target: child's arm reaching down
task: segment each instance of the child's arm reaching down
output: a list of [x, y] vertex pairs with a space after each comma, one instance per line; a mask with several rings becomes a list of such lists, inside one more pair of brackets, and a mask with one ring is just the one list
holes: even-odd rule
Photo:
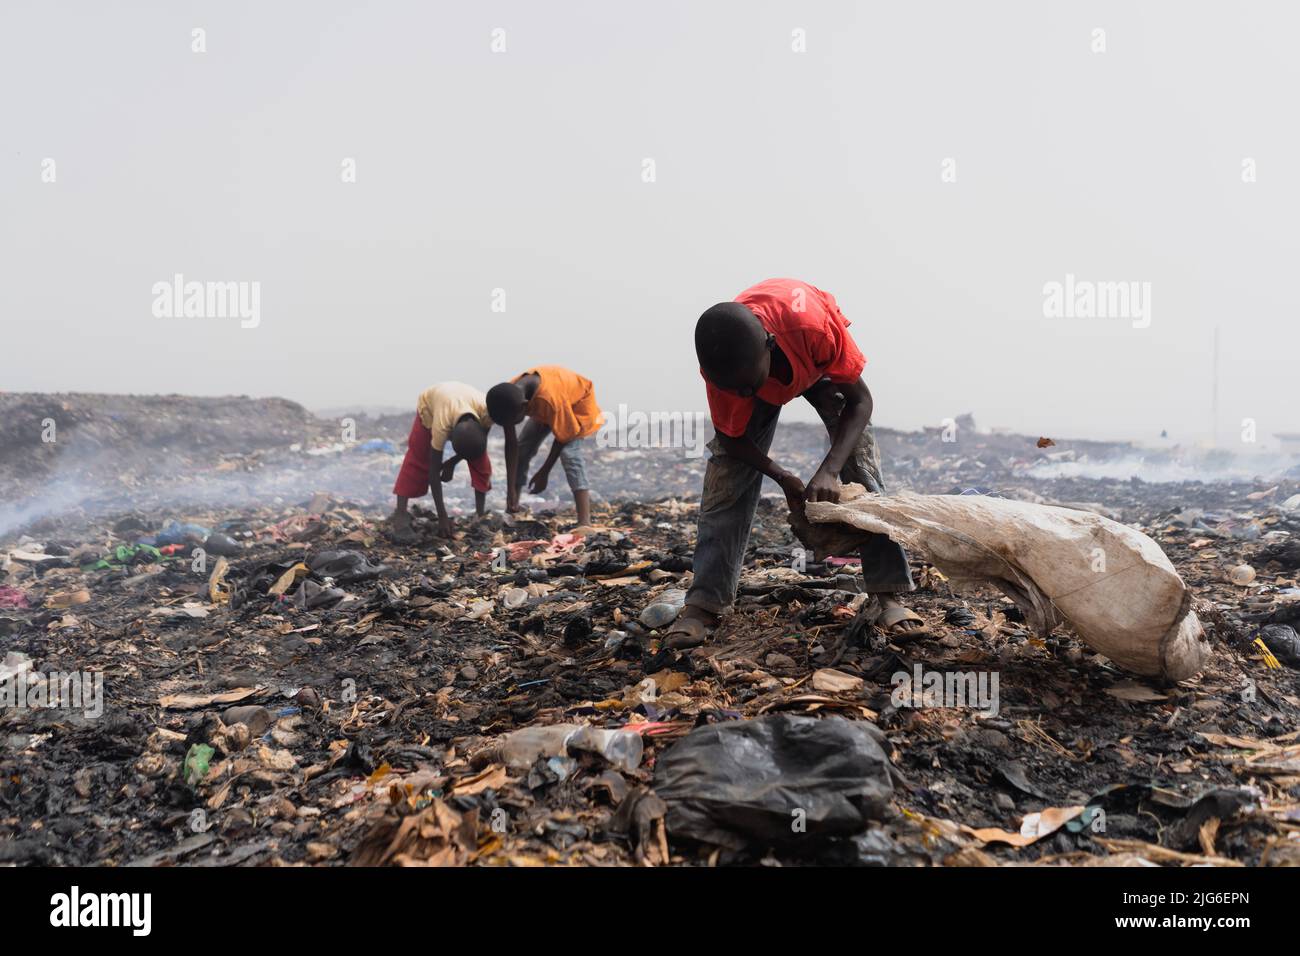
[[829, 452], [808, 485], [805, 494], [806, 501], [839, 501], [838, 477], [852, 454], [871, 418], [873, 411], [873, 401], [870, 391], [860, 378], [851, 384], [827, 385], [837, 389], [844, 397], [844, 408], [838, 422]]
[[552, 441], [551, 449], [544, 463], [534, 475], [528, 486], [531, 493], [540, 495], [547, 487], [550, 472], [558, 459], [566, 443], [556, 438]]

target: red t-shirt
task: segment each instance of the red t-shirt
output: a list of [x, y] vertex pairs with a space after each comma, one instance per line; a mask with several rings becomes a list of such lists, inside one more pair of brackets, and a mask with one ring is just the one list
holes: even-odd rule
[[[756, 394], [759, 399], [774, 405], [784, 405], [800, 395], [823, 377], [842, 384], [859, 380], [866, 361], [847, 330], [850, 323], [842, 314], [833, 296], [809, 284], [791, 279], [768, 279], [742, 292], [735, 300], [750, 309], [776, 341], [792, 366], [794, 376], [788, 385], [770, 376]], [[706, 380], [706, 389], [712, 420], [716, 430], [731, 437], [742, 437], [752, 415], [754, 398], [743, 398], [717, 388]]]

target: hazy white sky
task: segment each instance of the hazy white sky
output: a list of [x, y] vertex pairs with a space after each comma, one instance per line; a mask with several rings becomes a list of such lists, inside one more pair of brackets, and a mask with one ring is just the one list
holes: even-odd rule
[[[1057, 436], [1193, 438], [1209, 434], [1212, 328], [1222, 327], [1221, 425], [1226, 439], [1254, 417], [1261, 437], [1300, 427], [1295, 385], [1300, 354], [1297, 211], [1300, 6], [1294, 3], [792, 2], [243, 2], [4, 2], [0, 7], [0, 389], [282, 395], [317, 408], [357, 403], [409, 406], [427, 384], [453, 378], [486, 387], [535, 363], [564, 363], [593, 379], [604, 408], [703, 409], [691, 330], [702, 309], [767, 276], [797, 276], [835, 293], [865, 354], [880, 424], [913, 428], [972, 410], [980, 423]], [[156, 318], [153, 285], [179, 272], [188, 280], [260, 282], [260, 325], [241, 329], [239, 318]], [[1044, 317], [1044, 284], [1077, 280], [1150, 283], [1150, 320]], [[356, 183], [341, 181], [344, 158], [356, 159]], [[194, 28], [205, 30], [206, 53], [192, 52]], [[505, 289], [505, 313], [492, 312], [493, 289]], [[942, 181], [946, 158], [955, 161], [956, 182]], [[1242, 182], [1247, 158], [1258, 181]]]

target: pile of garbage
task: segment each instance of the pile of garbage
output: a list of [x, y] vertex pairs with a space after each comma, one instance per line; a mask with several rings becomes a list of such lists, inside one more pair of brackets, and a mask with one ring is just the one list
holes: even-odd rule
[[[417, 511], [412, 544], [389, 536], [387, 488], [373, 496], [311, 491], [322, 458], [368, 476], [389, 452], [302, 454], [282, 462], [279, 497], [184, 506], [142, 493], [115, 509], [74, 510], [29, 521], [0, 535], [0, 863], [63, 865], [685, 865], [830, 863], [868, 865], [1294, 865], [1300, 862], [1300, 550], [1300, 487], [1294, 479], [1172, 487], [1106, 479], [1034, 480], [964, 452], [942, 457], [937, 443], [899, 469], [917, 492], [958, 501], [1021, 502], [1115, 520], [1162, 551], [1206, 637], [1195, 672], [1142, 674], [1069, 613], [1048, 624], [994, 583], [958, 581], [948, 555], [918, 547], [912, 558], [918, 589], [905, 600], [925, 621], [919, 632], [882, 630], [879, 603], [861, 592], [852, 548], [810, 554], [792, 532], [776, 489], [760, 503], [734, 611], [705, 646], [679, 652], [660, 639], [690, 588], [698, 491], [601, 498], [590, 530], [536, 501], [527, 515], [456, 516], [456, 536], [439, 539], [436, 519]], [[602, 462], [611, 488], [634, 487], [657, 467], [652, 453]], [[798, 427], [780, 432], [784, 461], [815, 461], [823, 438]], [[1027, 562], [1020, 569], [1063, 609], [1066, 604]]]
[[4, 543], [0, 575], [1, 684], [12, 691], [0, 715], [1, 861], [49, 864], [699, 864], [771, 861], [907, 865], [1124, 862], [1231, 865], [1300, 861], [1295, 805], [1300, 771], [1295, 633], [1300, 594], [1285, 548], [1295, 524], [1282, 507], [1256, 510], [1257, 537], [1223, 515], [1154, 514], [1144, 528], [1167, 551], [1195, 596], [1214, 647], [1199, 675], [1182, 683], [1137, 679], [1062, 626], [1045, 636], [996, 589], [955, 592], [937, 568], [916, 557], [914, 606], [928, 632], [907, 642], [873, 626], [878, 605], [858, 590], [851, 559], [802, 557], [778, 500], [761, 503], [736, 610], [706, 647], [677, 653], [659, 641], [689, 587], [695, 503], [681, 499], [603, 507], [591, 533], [572, 533], [558, 514], [462, 520], [455, 540], [435, 538], [436, 522], [420, 517], [416, 545], [393, 544], [379, 510], [320, 493], [289, 508], [151, 517], [132, 512], [107, 523], [50, 525]]

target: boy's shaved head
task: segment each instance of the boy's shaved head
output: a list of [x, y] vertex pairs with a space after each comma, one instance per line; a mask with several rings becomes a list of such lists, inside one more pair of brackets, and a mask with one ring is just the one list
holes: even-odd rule
[[738, 302], [724, 302], [711, 307], [700, 316], [695, 329], [695, 344], [700, 367], [708, 381], [723, 390], [751, 395], [761, 387], [770, 371], [771, 338], [758, 319], [748, 308]]
[[451, 433], [451, 443], [455, 453], [465, 459], [470, 460], [476, 459], [483, 455], [487, 447], [487, 432], [472, 415], [465, 415], [454, 426]]
[[488, 412], [493, 422], [503, 425], [517, 424], [522, 420], [526, 403], [523, 391], [517, 384], [504, 382], [492, 387], [487, 393], [486, 400]]

